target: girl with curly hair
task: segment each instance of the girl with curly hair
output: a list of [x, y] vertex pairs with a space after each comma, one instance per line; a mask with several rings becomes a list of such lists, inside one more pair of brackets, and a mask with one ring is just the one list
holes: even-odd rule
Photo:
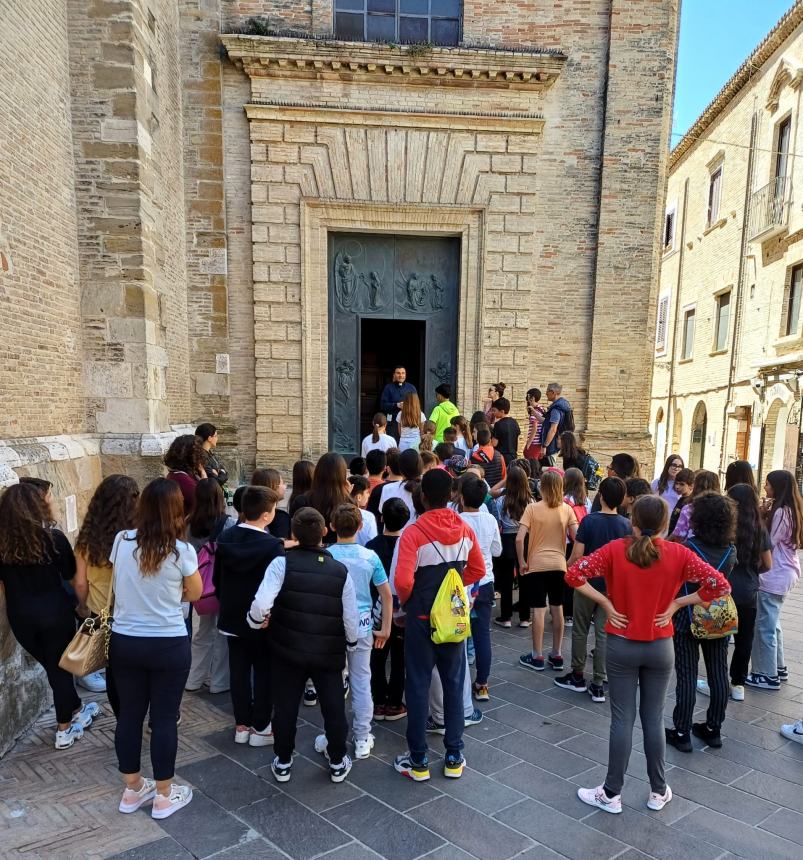
[[166, 477], [177, 484], [181, 490], [184, 501], [185, 516], [191, 513], [196, 488], [199, 480], [207, 477], [204, 466], [206, 453], [199, 437], [191, 434], [186, 434], [175, 437], [163, 459], [169, 471]]
[[[192, 801], [192, 791], [186, 786], [173, 785], [177, 747], [177, 717], [191, 662], [190, 645], [180, 603], [199, 600], [203, 587], [195, 549], [183, 539], [186, 531], [183, 496], [177, 483], [160, 477], [145, 487], [138, 501], [134, 529], [119, 532], [110, 553], [114, 569], [115, 606], [109, 660], [121, 704], [114, 741], [120, 770], [126, 787], [118, 809], [125, 813], [134, 812], [147, 802], [153, 800], [152, 818], [166, 818]], [[141, 775], [142, 723], [150, 710], [152, 780]]]
[[[90, 502], [75, 544], [76, 569], [74, 587], [78, 601], [77, 614], [82, 618], [99, 615], [107, 606], [112, 582], [112, 566], [109, 559], [114, 540], [118, 532], [133, 526], [136, 506], [139, 495], [138, 485], [132, 478], [119, 474], [107, 476], [96, 489]], [[119, 702], [110, 674], [105, 680], [101, 672], [78, 679], [79, 685], [96, 692], [106, 691], [115, 716], [119, 710]]]
[[40, 489], [28, 482], [7, 487], [0, 498], [0, 582], [4, 587], [9, 625], [19, 643], [45, 670], [53, 696], [57, 723], [55, 749], [66, 749], [82, 736], [101, 710], [95, 702], [82, 703], [76, 691], [73, 676], [58, 665], [62, 654], [75, 633], [75, 620], [71, 603], [62, 582], [73, 582], [75, 575], [75, 557], [66, 536], [55, 527], [51, 509]]
[[[691, 609], [683, 607], [673, 615], [676, 682], [676, 703], [673, 713], [674, 728], [666, 730], [666, 742], [683, 752], [692, 752], [691, 733], [702, 740], [709, 746], [717, 748], [722, 746], [720, 731], [730, 693], [728, 677], [728, 637], [713, 639], [696, 639], [691, 632]], [[734, 545], [736, 518], [736, 502], [716, 491], [707, 491], [696, 495], [692, 508], [690, 524], [693, 536], [684, 541], [684, 545], [729, 580], [737, 559], [737, 552]], [[692, 723], [697, 690], [710, 697], [705, 721]], [[698, 687], [698, 666], [700, 651], [706, 667], [707, 683]], [[676, 597], [681, 598], [694, 592], [696, 587], [685, 584]]]

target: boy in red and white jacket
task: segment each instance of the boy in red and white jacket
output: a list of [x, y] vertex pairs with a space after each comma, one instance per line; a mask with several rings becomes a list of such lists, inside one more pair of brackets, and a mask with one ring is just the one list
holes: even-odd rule
[[456, 513], [446, 507], [451, 497], [452, 477], [444, 470], [432, 470], [424, 474], [421, 485], [422, 500], [426, 510], [415, 523], [406, 527], [398, 541], [393, 577], [396, 593], [405, 612], [405, 661], [406, 669], [405, 696], [408, 713], [407, 736], [409, 751], [395, 759], [394, 766], [397, 771], [417, 781], [429, 780], [426, 733], [429, 690], [433, 667], [437, 667], [443, 687], [446, 754], [444, 768], [444, 776], [456, 778], [461, 775], [466, 762], [463, 756], [463, 686], [465, 678], [464, 643], [448, 643], [437, 645], [431, 640], [430, 612], [438, 590], [448, 570], [456, 568], [466, 586], [479, 581], [485, 573], [485, 564], [474, 532]]

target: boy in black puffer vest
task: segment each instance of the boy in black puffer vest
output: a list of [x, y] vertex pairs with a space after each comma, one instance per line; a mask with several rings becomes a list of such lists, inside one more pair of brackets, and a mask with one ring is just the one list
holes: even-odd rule
[[243, 521], [223, 532], [218, 538], [212, 579], [219, 604], [218, 629], [226, 638], [229, 654], [230, 689], [235, 721], [234, 743], [264, 746], [272, 743], [271, 720], [273, 707], [271, 678], [270, 639], [268, 631], [251, 629], [246, 622], [245, 616], [266, 569], [273, 559], [284, 555], [283, 542], [265, 531], [274, 516], [278, 495], [267, 487], [248, 486], [241, 495], [241, 514]]
[[311, 679], [317, 691], [324, 723], [331, 781], [342, 782], [349, 773], [352, 763], [346, 752], [347, 723], [345, 714], [342, 675], [346, 660], [346, 648], [356, 648], [359, 617], [354, 586], [344, 565], [336, 560], [321, 545], [326, 529], [323, 517], [313, 508], [300, 508], [292, 518], [292, 536], [299, 543], [282, 558], [276, 558], [268, 567], [247, 616], [248, 624], [256, 630], [270, 625], [272, 641], [272, 675], [275, 705], [273, 727], [275, 756], [270, 767], [277, 782], [290, 780], [298, 713], [307, 678]]

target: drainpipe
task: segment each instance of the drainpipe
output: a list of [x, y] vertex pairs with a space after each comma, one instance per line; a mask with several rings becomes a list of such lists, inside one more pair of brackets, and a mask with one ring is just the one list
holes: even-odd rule
[[721, 476], [725, 474], [726, 446], [726, 437], [728, 425], [728, 414], [733, 393], [737, 361], [737, 348], [741, 328], [746, 276], [746, 263], [749, 240], [749, 207], [753, 184], [755, 153], [755, 144], [759, 120], [758, 113], [754, 112], [752, 117], [743, 208], [743, 218], [741, 235], [739, 265], [735, 291], [736, 295], [734, 318], [731, 335], [731, 348], [726, 399], [723, 409], [720, 464], [719, 471]]
[[670, 353], [669, 372], [669, 381], [667, 399], [667, 431], [664, 443], [663, 459], [664, 463], [669, 455], [671, 441], [669, 431], [669, 416], [672, 415], [672, 434], [674, 435], [674, 425], [676, 409], [676, 398], [673, 392], [674, 386], [675, 362], [678, 331], [679, 312], [681, 305], [681, 292], [686, 249], [686, 230], [689, 181], [688, 177], [684, 180], [683, 191], [683, 200], [681, 209], [680, 240], [677, 277], [675, 287], [675, 305], [673, 319], [672, 340]]

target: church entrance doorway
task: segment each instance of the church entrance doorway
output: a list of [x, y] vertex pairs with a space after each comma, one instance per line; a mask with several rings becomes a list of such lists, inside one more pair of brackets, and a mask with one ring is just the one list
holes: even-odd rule
[[363, 317], [360, 322], [360, 351], [361, 363], [360, 386], [360, 439], [371, 432], [373, 415], [380, 411], [380, 395], [385, 385], [392, 380], [394, 370], [398, 366], [404, 366], [407, 372], [407, 381], [413, 384], [419, 392], [423, 390], [422, 374], [426, 341], [426, 322], [422, 320], [395, 320], [391, 318], [379, 318]]
[[422, 409], [427, 415], [435, 404], [435, 388], [442, 382], [451, 383], [454, 397], [460, 397], [456, 390], [457, 338], [459, 323], [460, 246], [459, 238], [334, 232], [329, 234], [328, 316], [329, 328], [329, 448], [348, 456], [359, 452], [360, 440], [370, 431], [372, 415], [378, 410], [381, 390], [392, 378], [394, 366], [404, 365], [419, 393]]

